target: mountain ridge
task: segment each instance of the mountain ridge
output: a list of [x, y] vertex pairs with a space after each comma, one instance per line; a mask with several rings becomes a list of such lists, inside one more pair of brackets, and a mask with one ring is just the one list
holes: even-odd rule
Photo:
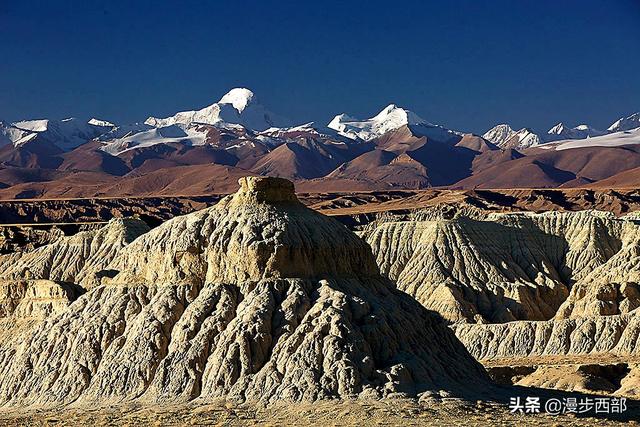
[[[295, 126], [285, 125], [260, 103], [256, 95], [247, 88], [235, 88], [223, 95], [218, 102], [199, 110], [187, 110], [165, 118], [150, 117], [145, 123], [120, 124], [94, 117], [86, 121], [74, 118], [59, 120], [26, 120], [10, 123], [0, 121], [0, 197], [40, 197], [71, 192], [75, 195], [109, 194], [119, 188], [128, 188], [130, 192], [166, 191], [158, 184], [171, 177], [183, 183], [185, 189], [204, 191], [208, 188], [229, 191], [229, 186], [188, 182], [178, 175], [188, 167], [190, 178], [227, 182], [227, 178], [253, 174], [279, 176], [301, 182], [312, 180], [312, 187], [321, 189], [323, 179], [332, 187], [347, 190], [439, 187], [484, 188], [595, 186], [597, 182], [639, 166], [636, 161], [640, 135], [634, 128], [640, 117], [637, 113], [616, 121], [605, 133], [584, 125], [570, 127], [560, 122], [545, 134], [538, 134], [528, 128], [515, 130], [507, 124], [497, 125], [481, 136], [450, 129], [427, 121], [411, 111], [391, 103], [370, 119], [360, 120], [343, 113], [336, 116], [324, 127], [311, 122]], [[612, 182], [631, 182], [626, 174], [623, 179]], [[207, 178], [205, 170], [213, 174]]]

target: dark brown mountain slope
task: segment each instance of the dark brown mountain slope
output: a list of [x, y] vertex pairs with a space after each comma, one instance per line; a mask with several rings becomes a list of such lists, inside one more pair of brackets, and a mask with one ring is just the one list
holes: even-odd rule
[[564, 150], [543, 149], [539, 148], [525, 151], [525, 156], [511, 160], [500, 161], [492, 166], [481, 163], [482, 159], [478, 158], [474, 166], [474, 171], [473, 175], [456, 183], [453, 187], [468, 188], [534, 188], [568, 186], [588, 186], [595, 182], [609, 177], [621, 172], [640, 166], [640, 147], [634, 145], [618, 147], [589, 147]]
[[605, 189], [612, 188], [640, 188], [640, 167], [624, 171], [603, 180], [597, 182], [592, 185], [592, 187]]

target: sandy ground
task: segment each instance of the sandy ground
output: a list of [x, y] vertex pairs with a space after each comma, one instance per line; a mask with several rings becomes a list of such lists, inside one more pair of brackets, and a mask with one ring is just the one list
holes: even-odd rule
[[[316, 425], [337, 426], [392, 426], [396, 425], [479, 426], [607, 426], [620, 425], [619, 421], [601, 418], [577, 417], [572, 415], [522, 414], [513, 414], [502, 404], [478, 402], [466, 402], [455, 399], [447, 399], [420, 403], [415, 400], [397, 399], [372, 401], [326, 401], [309, 404], [278, 404], [267, 407], [260, 407], [227, 403], [205, 404], [190, 404], [178, 406], [149, 406], [135, 405], [94, 408], [73, 408], [62, 410], [0, 410], [0, 426], [90, 426], [157, 426], [222, 425], [226, 426], [257, 425], [283, 426], [287, 425], [306, 426]], [[637, 406], [626, 416], [625, 425], [632, 426], [640, 425]]]

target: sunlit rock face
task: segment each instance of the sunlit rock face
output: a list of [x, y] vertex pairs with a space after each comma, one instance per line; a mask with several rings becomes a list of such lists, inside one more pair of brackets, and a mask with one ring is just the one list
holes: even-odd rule
[[471, 357], [440, 317], [424, 308], [380, 274], [369, 245], [339, 223], [305, 207], [297, 200], [291, 182], [270, 178], [242, 178], [239, 191], [213, 207], [169, 221], [124, 245], [107, 265], [92, 270], [93, 286], [64, 310], [48, 318], [22, 337], [19, 347], [8, 341], [0, 345], [0, 366], [7, 374], [0, 378], [0, 399], [10, 405], [96, 402], [101, 403], [136, 399], [169, 402], [221, 398], [269, 402], [280, 400], [307, 401], [339, 397], [379, 397], [397, 393], [414, 396], [429, 391], [464, 396], [486, 392], [492, 388], [481, 366]]
[[493, 214], [477, 219], [462, 216], [452, 219], [433, 218], [428, 220], [384, 221], [369, 227], [362, 235], [371, 246], [383, 274], [396, 281], [399, 288], [413, 296], [426, 307], [436, 311], [453, 322], [499, 323], [517, 320], [547, 320], [553, 318], [571, 318], [594, 315], [624, 314], [639, 306], [640, 296], [637, 286], [640, 272], [640, 227], [636, 220], [593, 211], [584, 211], [573, 213], [548, 212], [541, 214]]

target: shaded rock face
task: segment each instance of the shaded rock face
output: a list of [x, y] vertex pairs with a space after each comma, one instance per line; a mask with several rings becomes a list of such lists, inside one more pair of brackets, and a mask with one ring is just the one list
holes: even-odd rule
[[333, 397], [379, 397], [401, 392], [412, 396], [423, 392], [444, 390], [455, 395], [470, 395], [491, 388], [483, 369], [468, 353], [440, 317], [427, 310], [380, 275], [369, 246], [338, 222], [305, 208], [296, 200], [291, 183], [267, 178], [241, 179], [241, 190], [212, 208], [174, 219], [145, 234], [120, 250], [114, 259], [97, 274], [101, 282], [59, 314], [48, 319], [22, 338], [22, 345], [0, 345], [0, 368], [8, 373], [0, 378], [0, 400], [8, 404], [53, 404], [77, 402], [107, 402], [134, 399], [175, 402], [194, 399], [225, 398], [268, 402], [275, 400], [314, 400]]
[[426, 307], [455, 322], [497, 323], [518, 320], [546, 320], [554, 317], [569, 318], [600, 314], [618, 314], [631, 311], [640, 304], [637, 286], [640, 261], [639, 252], [640, 226], [632, 219], [616, 219], [611, 215], [589, 211], [574, 213], [514, 214], [492, 214], [483, 219], [465, 218], [382, 222], [367, 229], [362, 235], [372, 247], [383, 274], [396, 281], [400, 289], [413, 296]]
[[[525, 372], [517, 374], [517, 385], [583, 391], [603, 391], [626, 396], [640, 396], [640, 366], [637, 362], [640, 351], [640, 313], [635, 310], [623, 315], [596, 316], [544, 321], [519, 321], [501, 324], [457, 324], [452, 327], [458, 337], [474, 357], [482, 361], [516, 366], [496, 368], [509, 370], [525, 368]], [[547, 360], [547, 364], [535, 365], [540, 360]], [[594, 365], [582, 365], [590, 360], [594, 361]], [[605, 372], [610, 368], [617, 372]], [[592, 372], [593, 368], [603, 372]]]
[[637, 393], [622, 385], [633, 382], [633, 368], [625, 363], [616, 363], [608, 365], [591, 364], [575, 365], [557, 365], [523, 366], [504, 366], [489, 369], [489, 373], [496, 381], [506, 385], [514, 385], [541, 388], [548, 388], [585, 393], [611, 393], [622, 395], [632, 396]]
[[[619, 241], [619, 250], [605, 262], [595, 266], [581, 277], [572, 288], [568, 298], [559, 309], [557, 314], [557, 318], [571, 318], [585, 316], [623, 314], [633, 311], [640, 306], [640, 224], [635, 215], [629, 215], [621, 231]], [[602, 235], [596, 235], [594, 239], [602, 239]]]
[[636, 309], [624, 315], [606, 315], [582, 316], [569, 319], [554, 319], [546, 321], [518, 321], [499, 324], [458, 324], [451, 326], [457, 336], [474, 357], [486, 364], [496, 364], [501, 366], [491, 370], [494, 375], [496, 370], [503, 374], [510, 372], [513, 384], [530, 387], [537, 387], [586, 392], [603, 392], [635, 397], [640, 396], [640, 369], [637, 361], [640, 354], [640, 310]]
[[49, 229], [40, 229], [28, 227], [12, 226], [0, 226], [0, 254], [5, 254], [27, 250], [32, 250], [38, 247], [51, 243], [64, 235], [64, 232], [59, 228], [54, 226]]
[[622, 380], [620, 389], [618, 391], [619, 394], [625, 395], [636, 396], [640, 396], [640, 364], [636, 363], [629, 366], [630, 370], [629, 374], [625, 376]]

